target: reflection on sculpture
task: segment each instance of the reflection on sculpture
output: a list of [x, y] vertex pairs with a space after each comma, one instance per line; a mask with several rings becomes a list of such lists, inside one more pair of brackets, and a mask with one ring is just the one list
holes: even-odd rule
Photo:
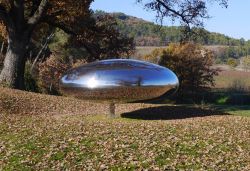
[[134, 101], [152, 99], [158, 97], [166, 93], [175, 92], [178, 88], [179, 83], [176, 75], [170, 70], [164, 67], [150, 63], [136, 60], [124, 59], [115, 59], [111, 60], [106, 60], [90, 63], [70, 70], [61, 78], [60, 83], [60, 87], [63, 93], [77, 98], [91, 100], [96, 100], [109, 101], [110, 103], [123, 102], [132, 102]]

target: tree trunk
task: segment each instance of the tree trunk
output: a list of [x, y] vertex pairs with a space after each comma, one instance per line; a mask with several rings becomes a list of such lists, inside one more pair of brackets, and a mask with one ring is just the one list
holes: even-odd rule
[[25, 68], [26, 56], [25, 58], [26, 47], [28, 43], [28, 39], [23, 38], [19, 39], [14, 38], [13, 40], [9, 38], [7, 51], [5, 56], [4, 65], [0, 75], [0, 83], [6, 86], [17, 89], [23, 89], [25, 88], [24, 83], [24, 74]]

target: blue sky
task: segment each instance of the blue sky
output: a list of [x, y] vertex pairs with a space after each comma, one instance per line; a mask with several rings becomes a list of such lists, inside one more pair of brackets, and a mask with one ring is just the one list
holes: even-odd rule
[[[235, 38], [245, 38], [246, 40], [250, 40], [250, 0], [229, 0], [229, 5], [227, 9], [223, 8], [216, 4], [210, 4], [208, 10], [209, 10], [209, 14], [212, 18], [205, 20], [205, 28], [210, 31], [222, 33]], [[145, 19], [145, 20], [154, 22], [156, 21], [154, 12], [145, 10], [141, 4], [137, 4], [135, 0], [95, 0], [92, 4], [91, 8], [94, 10], [102, 10], [108, 12], [122, 12], [136, 17]], [[164, 25], [174, 25], [171, 21], [166, 20]]]

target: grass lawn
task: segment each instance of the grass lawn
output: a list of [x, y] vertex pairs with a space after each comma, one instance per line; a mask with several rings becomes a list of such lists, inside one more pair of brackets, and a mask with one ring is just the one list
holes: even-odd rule
[[234, 115], [243, 116], [250, 117], [250, 106], [247, 105], [243, 106], [231, 105], [233, 106], [227, 105], [222, 105], [220, 106], [215, 106], [215, 108], [221, 111]]
[[0, 88], [0, 170], [123, 170], [141, 170], [145, 169], [156, 170], [250, 170], [250, 116], [250, 107], [238, 106], [209, 106], [217, 110], [199, 108], [192, 106], [157, 105], [153, 104], [118, 104], [117, 109], [118, 117], [114, 119], [107, 119], [105, 115], [107, 111], [107, 104], [92, 103], [70, 98], [51, 96], [8, 89]]
[[117, 170], [151, 169], [156, 170], [168, 169], [173, 170], [196, 170], [200, 169], [209, 170], [250, 170], [250, 118], [248, 117], [222, 115], [168, 120], [150, 120], [122, 118], [108, 119], [103, 115], [53, 115], [46, 115], [42, 116], [30, 115], [2, 115], [0, 119], [0, 170], [77, 170], [81, 169], [92, 170], [100, 169]]

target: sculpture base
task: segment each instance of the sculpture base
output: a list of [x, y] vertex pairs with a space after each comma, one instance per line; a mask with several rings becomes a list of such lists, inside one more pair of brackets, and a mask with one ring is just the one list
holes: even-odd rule
[[110, 103], [109, 106], [109, 117], [111, 118], [115, 118], [115, 103]]

